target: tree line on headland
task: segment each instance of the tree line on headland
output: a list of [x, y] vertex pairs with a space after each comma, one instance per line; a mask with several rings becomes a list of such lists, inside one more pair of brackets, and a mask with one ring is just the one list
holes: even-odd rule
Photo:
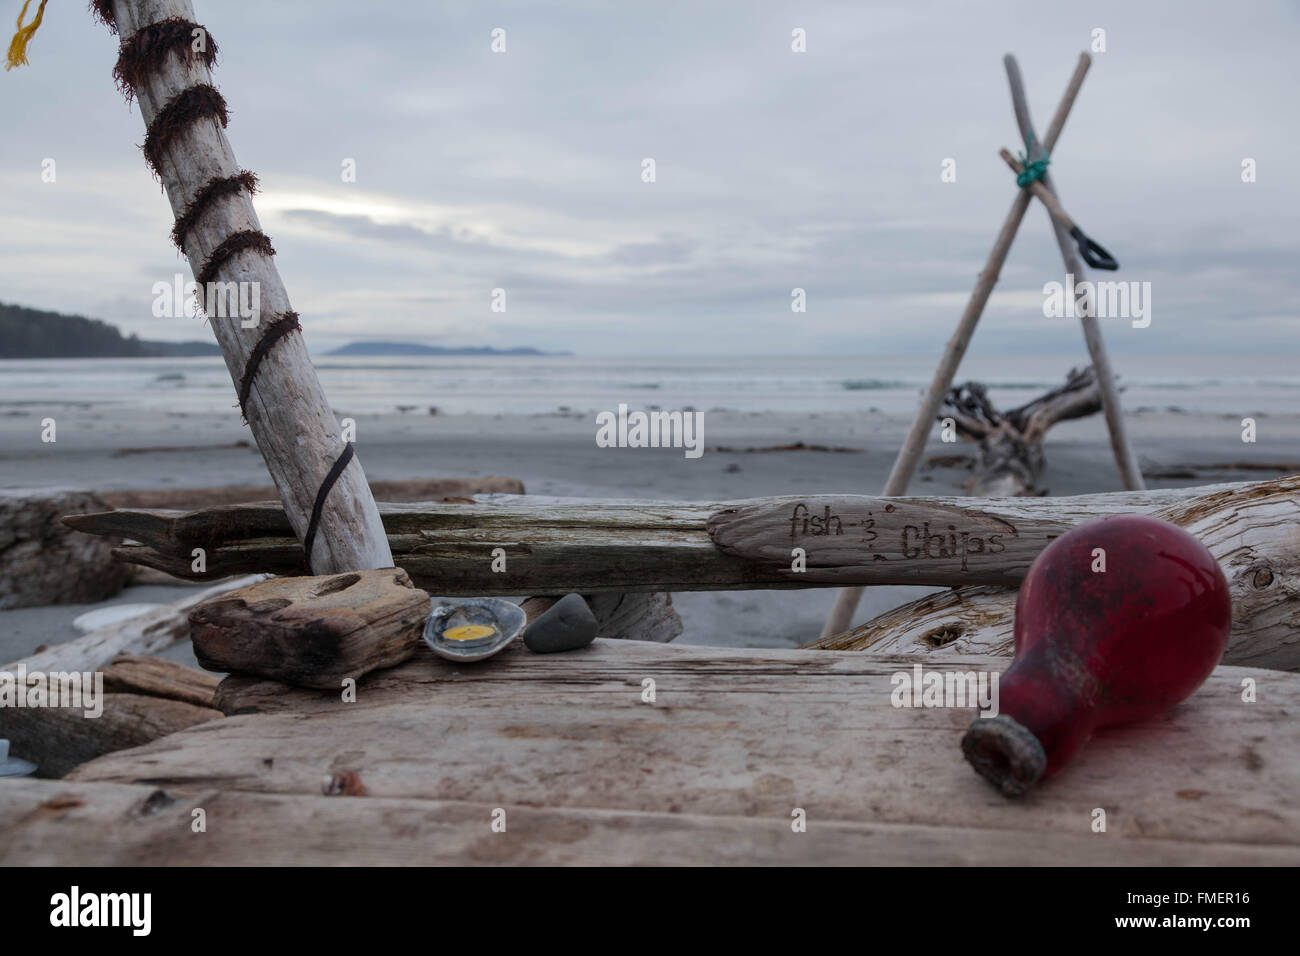
[[0, 358], [15, 359], [103, 357], [168, 357], [220, 355], [215, 343], [195, 342], [163, 342], [143, 340], [134, 335], [124, 336], [116, 327], [100, 320], [0, 303]]

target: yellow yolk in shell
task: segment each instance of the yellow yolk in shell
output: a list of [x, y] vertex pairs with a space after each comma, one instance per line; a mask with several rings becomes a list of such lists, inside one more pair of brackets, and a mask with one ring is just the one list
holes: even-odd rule
[[462, 641], [480, 639], [491, 635], [496, 632], [494, 627], [483, 625], [464, 625], [445, 630], [442, 636], [446, 639], [454, 641]]

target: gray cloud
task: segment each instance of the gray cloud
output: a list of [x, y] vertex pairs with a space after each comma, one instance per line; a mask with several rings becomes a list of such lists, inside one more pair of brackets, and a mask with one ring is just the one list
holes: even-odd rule
[[[1053, 160], [1066, 208], [1122, 260], [1121, 278], [1152, 282], [1156, 314], [1150, 330], [1108, 329], [1117, 352], [1261, 350], [1292, 346], [1283, 318], [1296, 316], [1300, 145], [1292, 122], [1300, 26], [1291, 4], [1238, 6], [1191, 0], [1177, 6], [1100, 1], [1080, 10], [1024, 0], [995, 6], [933, 1], [895, 4], [735, 2], [386, 3], [196, 0], [197, 14], [222, 44], [217, 80], [231, 104], [230, 137], [241, 163], [263, 176], [262, 212], [293, 298], [316, 348], [363, 336], [458, 344], [518, 342], [588, 352], [935, 351], [950, 332], [1014, 194], [1014, 184], [995, 151], [1018, 145], [1000, 60], [1007, 49], [1018, 53], [1040, 131], [1045, 128], [1077, 55], [1098, 26], [1108, 31]], [[33, 66], [0, 76], [0, 217], [0, 299], [106, 317], [141, 335], [180, 339], [206, 334], [200, 327], [149, 316], [149, 285], [187, 267], [166, 242], [170, 211], [140, 159], [141, 119], [111, 88], [115, 41], [76, 4], [52, 4], [31, 51]], [[1078, 328], [1041, 319], [1029, 295], [1062, 271], [1044, 213], [1031, 208], [980, 333], [1006, 350], [1078, 350]], [[487, 297], [496, 286], [509, 290], [509, 312], [491, 313]], [[791, 288], [807, 289], [809, 313], [790, 314]], [[58, 160], [58, 183], [40, 183], [42, 158]], [[506, 28], [508, 53], [489, 52], [492, 28]], [[808, 53], [790, 53], [792, 28], [807, 29]], [[1240, 182], [1242, 158], [1258, 161], [1259, 182]], [[957, 160], [957, 183], [940, 183], [940, 162]], [[640, 181], [643, 158], [656, 159], [657, 182]], [[343, 159], [356, 160], [357, 183], [340, 182]]]

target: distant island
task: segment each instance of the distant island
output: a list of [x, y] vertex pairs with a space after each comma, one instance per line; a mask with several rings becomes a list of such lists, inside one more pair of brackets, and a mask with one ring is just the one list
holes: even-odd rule
[[568, 352], [546, 352], [530, 347], [499, 349], [488, 347], [444, 347], [407, 343], [385, 342], [353, 342], [324, 354], [332, 356], [533, 356], [573, 354]]
[[116, 327], [104, 321], [0, 303], [0, 359], [73, 358], [162, 357], [218, 356], [221, 352], [214, 342], [166, 342], [142, 340], [134, 335], [124, 337]]
[[[221, 356], [220, 348], [213, 342], [169, 342], [142, 340], [135, 335], [125, 336], [115, 326], [100, 320], [0, 303], [0, 359], [79, 358], [129, 358]], [[547, 352], [529, 347], [501, 349], [489, 347], [447, 347], [395, 342], [353, 342], [323, 354], [334, 356], [370, 357], [381, 356], [539, 356], [573, 354], [568, 352]]]

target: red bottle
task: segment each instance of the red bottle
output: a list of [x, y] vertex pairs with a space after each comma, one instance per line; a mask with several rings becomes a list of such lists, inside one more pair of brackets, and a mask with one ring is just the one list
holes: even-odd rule
[[976, 770], [1008, 796], [1022, 795], [1038, 780], [1062, 768], [1099, 727], [1141, 720], [1169, 709], [1198, 689], [1219, 662], [1227, 643], [1232, 609], [1227, 583], [1213, 555], [1191, 534], [1172, 524], [1145, 516], [1121, 515], [1084, 523], [1050, 544], [1032, 564], [1020, 588], [1016, 608], [1013, 664], [1000, 678], [997, 717], [976, 717], [962, 741], [963, 753]]

